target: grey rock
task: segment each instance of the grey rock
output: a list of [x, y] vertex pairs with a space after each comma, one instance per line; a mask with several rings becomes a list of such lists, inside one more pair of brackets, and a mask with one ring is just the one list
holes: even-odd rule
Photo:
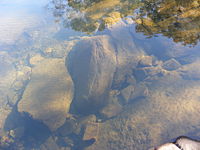
[[123, 89], [122, 89], [120, 93], [121, 93], [121, 95], [125, 101], [127, 103], [131, 97], [131, 96], [133, 93], [135, 89], [135, 87], [131, 85], [127, 87]]
[[163, 69], [170, 71], [172, 71], [177, 69], [182, 66], [181, 65], [179, 62], [172, 58], [173, 59], [168, 60], [164, 62], [162, 68], [163, 66]]
[[119, 114], [122, 110], [122, 106], [118, 103], [112, 103], [114, 104], [109, 104], [103, 108], [100, 112], [100, 116], [101, 115], [103, 119], [108, 119], [113, 117]]
[[80, 118], [79, 121], [80, 124], [84, 125], [88, 123], [89, 122], [96, 122], [97, 120], [96, 116], [94, 115], [88, 115], [88, 116]]
[[138, 69], [134, 69], [133, 74], [137, 81], [141, 81], [145, 79], [148, 75], [148, 74], [146, 70], [147, 69], [141, 68], [136, 68]]
[[57, 142], [59, 146], [64, 147], [73, 147], [74, 145], [74, 144], [73, 140], [68, 137], [58, 137], [58, 138]]
[[152, 66], [153, 62], [153, 57], [151, 56], [143, 56], [139, 62], [138, 63], [137, 67], [148, 67]]
[[113, 77], [116, 67], [116, 57], [115, 52], [113, 48], [109, 43], [109, 36], [97, 36], [83, 40], [76, 45], [73, 50], [69, 53], [68, 58], [67, 64], [69, 72], [73, 80], [75, 87], [75, 96], [73, 101], [73, 105], [76, 111], [81, 113], [86, 114], [92, 113], [97, 111], [104, 106], [107, 100], [106, 98], [109, 90], [111, 86]]
[[41, 150], [60, 150], [60, 149], [56, 143], [57, 142], [53, 139], [54, 138], [50, 136], [40, 147]]
[[60, 136], [64, 136], [63, 137], [68, 135], [74, 132], [75, 129], [78, 128], [78, 124], [77, 124], [76, 120], [70, 119], [68, 120], [66, 120], [64, 124], [59, 128], [58, 127], [57, 132]]
[[112, 42], [109, 42], [114, 45], [116, 53], [117, 63], [117, 67], [113, 81], [113, 85], [116, 85], [115, 88], [122, 88], [117, 85], [121, 85], [125, 83], [127, 78], [127, 74], [129, 77], [132, 73], [132, 68], [134, 68], [136, 67], [138, 63], [144, 55], [144, 53], [142, 49], [136, 45], [132, 35], [130, 31], [132, 30], [132, 26], [131, 25], [127, 25], [123, 22], [119, 22], [119, 23], [109, 30], [109, 34]]
[[199, 71], [200, 64], [199, 66], [200, 62], [198, 59], [197, 61], [193, 62], [193, 63], [182, 66], [178, 71], [182, 77], [186, 80], [200, 80], [200, 69]]

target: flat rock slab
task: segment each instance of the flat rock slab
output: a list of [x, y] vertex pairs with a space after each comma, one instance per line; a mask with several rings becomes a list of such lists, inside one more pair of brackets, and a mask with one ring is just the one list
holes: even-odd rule
[[18, 112], [28, 112], [35, 119], [43, 121], [52, 131], [56, 130], [59, 127], [64, 124], [72, 99], [73, 93], [73, 84], [71, 78], [68, 73], [65, 66], [65, 61], [62, 59], [44, 59], [43, 61], [33, 68], [32, 72], [32, 76], [30, 81], [27, 87], [24, 92], [23, 96], [18, 105]]

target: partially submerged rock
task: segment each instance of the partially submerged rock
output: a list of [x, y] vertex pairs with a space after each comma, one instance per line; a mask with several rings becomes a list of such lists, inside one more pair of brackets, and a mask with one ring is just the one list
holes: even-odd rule
[[32, 76], [30, 81], [18, 105], [19, 112], [27, 112], [35, 119], [43, 121], [52, 131], [56, 130], [59, 127], [65, 122], [66, 116], [69, 110], [73, 95], [73, 84], [71, 79], [65, 67], [65, 63], [63, 59], [46, 59], [33, 68]]

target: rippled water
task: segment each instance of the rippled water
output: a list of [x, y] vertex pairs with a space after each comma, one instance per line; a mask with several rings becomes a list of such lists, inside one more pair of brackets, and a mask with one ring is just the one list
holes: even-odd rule
[[69, 0], [44, 0], [40, 1], [22, 0], [15, 0], [11, 1], [1, 0], [0, 5], [0, 123], [0, 149], [5, 150], [120, 150], [147, 150], [167, 142], [171, 142], [178, 137], [183, 135], [200, 140], [200, 134], [200, 46], [199, 42], [200, 36], [200, 0], [160, 0], [132, 0], [85, 0], [81, 1]]

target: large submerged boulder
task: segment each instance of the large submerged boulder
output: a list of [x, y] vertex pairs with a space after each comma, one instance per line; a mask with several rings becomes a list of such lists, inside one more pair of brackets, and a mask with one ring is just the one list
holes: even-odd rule
[[71, 78], [68, 73], [65, 66], [65, 61], [62, 59], [44, 59], [35, 66], [32, 71], [32, 76], [30, 81], [25, 90], [21, 100], [18, 104], [18, 112], [28, 112], [35, 120], [40, 120], [44, 123], [53, 131], [59, 127], [64, 124], [72, 99], [73, 95], [73, 84]]
[[126, 81], [127, 73], [131, 74], [132, 73], [131, 69], [138, 64], [138, 61], [144, 56], [144, 52], [138, 47], [134, 44], [130, 30], [131, 26], [127, 25], [121, 21], [115, 27], [110, 29], [103, 35], [98, 35], [91, 37], [86, 38], [79, 42], [73, 49], [69, 54], [67, 60], [67, 66], [74, 83], [75, 87], [75, 95], [73, 103], [74, 109], [76, 111], [83, 114], [96, 113], [101, 108], [108, 103], [108, 93], [112, 86], [119, 88], [118, 85]]
[[98, 109], [102, 107], [106, 104], [108, 92], [111, 86], [113, 77], [116, 67], [116, 55], [112, 45], [109, 44], [109, 36], [95, 36], [97, 37], [87, 38], [79, 42], [69, 54], [67, 67], [72, 78], [75, 86], [75, 94], [73, 102], [73, 105], [76, 111], [83, 114], [87, 114], [98, 111]]

